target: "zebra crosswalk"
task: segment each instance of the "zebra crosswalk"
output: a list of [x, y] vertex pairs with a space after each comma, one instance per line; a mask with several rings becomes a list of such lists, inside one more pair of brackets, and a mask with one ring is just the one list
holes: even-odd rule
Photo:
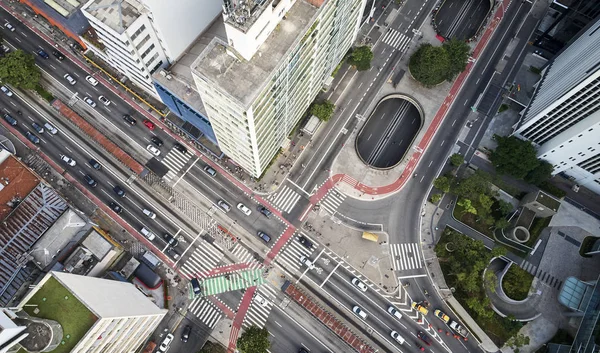
[[395, 271], [399, 271], [422, 268], [423, 266], [423, 262], [420, 255], [419, 243], [404, 243], [402, 244], [391, 244], [391, 253], [393, 266]]
[[342, 204], [346, 197], [346, 195], [340, 192], [336, 189], [332, 187], [327, 193], [320, 203], [322, 208], [328, 212], [333, 215], [336, 213], [338, 207]]
[[287, 270], [294, 270], [298, 271], [300, 269], [301, 265], [299, 261], [300, 257], [303, 255], [309, 258], [316, 248], [315, 241], [311, 239], [307, 236], [301, 232], [301, 236], [307, 239], [313, 243], [313, 246], [309, 249], [299, 242], [299, 237], [296, 235], [291, 237], [286, 245], [276, 258], [276, 261], [281, 265]]
[[[261, 328], [265, 325], [269, 315], [274, 305], [274, 301], [276, 297], [276, 289], [268, 283], [266, 283], [257, 288], [256, 293], [247, 312], [243, 325], [247, 327], [255, 325]], [[257, 299], [257, 295], [261, 297], [262, 303]]]
[[276, 193], [272, 196], [270, 198], [274, 206], [278, 208], [281, 212], [290, 213], [293, 208], [300, 199], [301, 195], [296, 192], [291, 188], [286, 185], [282, 185], [284, 186]]
[[262, 266], [262, 264], [256, 260], [249, 250], [242, 245], [238, 241], [231, 250], [232, 254], [237, 258], [239, 263], [250, 263], [249, 269], [253, 269], [258, 268]]
[[224, 255], [223, 250], [216, 242], [211, 244], [201, 239], [196, 245], [196, 247], [189, 257], [188, 257], [180, 268], [183, 275], [190, 279], [198, 276], [199, 273], [215, 268]]
[[411, 38], [407, 36], [392, 28], [389, 29], [385, 34], [382, 41], [387, 44], [401, 51], [407, 46]]
[[161, 162], [170, 169], [163, 178], [167, 181], [172, 180], [187, 163], [190, 159], [192, 155], [189, 153], [184, 154], [178, 150], [173, 148], [167, 154], [162, 160]]
[[202, 297], [197, 297], [188, 305], [188, 311], [198, 318], [199, 320], [210, 328], [214, 328], [223, 315], [221, 311], [208, 300]]
[[542, 270], [536, 266], [529, 262], [523, 259], [519, 266], [532, 275], [538, 278], [543, 282], [547, 284], [551, 287], [559, 289], [562, 285], [563, 281], [557, 278]]

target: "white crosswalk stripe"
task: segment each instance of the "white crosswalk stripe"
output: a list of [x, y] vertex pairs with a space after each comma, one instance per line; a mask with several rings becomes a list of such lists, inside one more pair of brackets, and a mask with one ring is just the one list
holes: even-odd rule
[[238, 263], [250, 263], [250, 264], [249, 268], [254, 269], [254, 268], [258, 268], [262, 266], [262, 264], [255, 260], [253, 256], [248, 249], [247, 249], [242, 245], [239, 242], [235, 244], [235, 245], [231, 250], [232, 254], [239, 259]]
[[247, 327], [255, 325], [261, 328], [265, 325], [269, 315], [274, 305], [274, 301], [276, 297], [276, 289], [267, 283], [258, 287], [256, 293], [267, 300], [265, 306], [264, 306], [256, 302], [256, 294], [252, 301], [245, 318], [243, 325]]
[[270, 198], [272, 202], [277, 208], [283, 212], [290, 213], [293, 208], [301, 197], [301, 195], [296, 192], [285, 184], [275, 195]]
[[190, 279], [194, 277], [198, 277], [198, 273], [204, 272], [216, 267], [219, 262], [224, 255], [220, 246], [216, 243], [210, 244], [202, 239], [201, 241], [196, 244], [196, 247], [190, 256], [188, 257], [180, 268], [183, 275]]
[[[290, 271], [293, 270], [299, 271], [298, 270], [301, 266], [299, 260], [302, 255], [310, 258], [311, 254], [316, 250], [316, 245], [313, 245], [311, 249], [309, 249], [299, 242], [298, 239], [299, 239], [297, 235], [291, 237], [286, 246], [279, 253], [275, 260], [285, 268], [285, 269]], [[305, 238], [309, 240], [314, 244], [316, 244], [314, 240], [303, 234], [302, 234]]]
[[423, 268], [423, 263], [420, 254], [419, 243], [405, 243], [403, 244], [391, 244], [391, 254], [393, 262], [393, 266], [395, 271], [400, 271], [405, 270]]
[[190, 304], [188, 307], [188, 311], [198, 318], [202, 322], [212, 329], [216, 325], [223, 315], [222, 315], [221, 311], [208, 300], [202, 297], [196, 297]]
[[322, 208], [328, 212], [333, 215], [335, 214], [338, 207], [342, 204], [346, 197], [346, 195], [340, 192], [334, 188], [331, 188], [327, 193], [320, 203]]
[[163, 178], [169, 181], [174, 178], [190, 159], [193, 156], [189, 153], [185, 154], [173, 148], [168, 153], [161, 161], [163, 164], [169, 168], [169, 170]]
[[410, 40], [410, 38], [396, 30], [390, 28], [384, 36], [383, 41], [385, 43], [401, 51], [405, 48]]

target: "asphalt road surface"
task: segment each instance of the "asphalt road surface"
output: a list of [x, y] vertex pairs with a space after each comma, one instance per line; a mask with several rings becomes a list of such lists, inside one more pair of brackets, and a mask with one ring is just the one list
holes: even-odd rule
[[438, 32], [445, 38], [456, 38], [462, 40], [466, 40], [474, 37], [481, 26], [485, 21], [485, 19], [491, 9], [489, 0], [446, 0], [439, 9], [434, 18], [434, 22], [437, 27]]

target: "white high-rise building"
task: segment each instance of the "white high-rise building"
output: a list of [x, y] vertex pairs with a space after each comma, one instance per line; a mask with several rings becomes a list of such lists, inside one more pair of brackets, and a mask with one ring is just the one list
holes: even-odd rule
[[0, 308], [0, 353], [5, 353], [12, 349], [12, 347], [29, 335], [26, 331], [27, 327], [18, 325], [13, 321], [16, 317], [15, 313], [8, 309], [4, 308]]
[[538, 148], [538, 157], [554, 165], [554, 173], [562, 172], [578, 183], [600, 194], [600, 21], [596, 21], [547, 65], [538, 84], [534, 97], [525, 111], [514, 134], [518, 137], [532, 141]]
[[81, 9], [99, 38], [82, 37], [90, 50], [123, 74], [138, 86], [157, 96], [151, 76], [157, 69], [165, 67], [181, 55], [200, 33], [218, 16], [222, 9], [221, 0], [89, 0]]
[[351, 46], [357, 35], [366, 0], [282, 0], [276, 1], [224, 0], [224, 15], [227, 43], [215, 37], [191, 67], [194, 80], [221, 150], [253, 176], [259, 177], [281, 148], [289, 143], [288, 135], [306, 111]]

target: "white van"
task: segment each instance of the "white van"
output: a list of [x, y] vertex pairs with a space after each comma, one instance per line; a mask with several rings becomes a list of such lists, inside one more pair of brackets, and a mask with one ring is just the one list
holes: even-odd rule
[[155, 239], [155, 236], [151, 231], [144, 227], [142, 227], [140, 231], [140, 233], [144, 235], [145, 237], [151, 241]]

